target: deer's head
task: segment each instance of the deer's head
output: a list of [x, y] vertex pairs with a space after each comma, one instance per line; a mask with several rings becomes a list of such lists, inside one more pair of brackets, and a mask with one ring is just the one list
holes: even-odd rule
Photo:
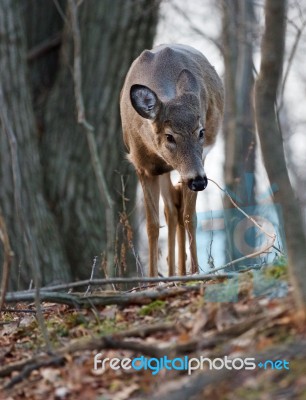
[[180, 74], [176, 83], [176, 96], [170, 100], [162, 101], [153, 90], [146, 86], [136, 84], [131, 87], [130, 92], [131, 103], [138, 114], [142, 117], [150, 121], [152, 139], [158, 155], [169, 165], [180, 173], [182, 181], [187, 183], [189, 188], [194, 191], [200, 191], [205, 189], [207, 185], [207, 180], [203, 166], [203, 152], [205, 145], [205, 104], [201, 103], [199, 89], [197, 82], [193, 75], [187, 70], [183, 70]]

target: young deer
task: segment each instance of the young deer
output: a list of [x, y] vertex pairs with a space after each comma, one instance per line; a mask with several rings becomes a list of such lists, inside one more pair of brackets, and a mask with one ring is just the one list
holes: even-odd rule
[[[185, 234], [189, 238], [192, 273], [198, 273], [198, 266], [196, 246], [196, 215], [195, 211], [197, 192], [206, 189], [207, 179], [203, 166], [207, 154], [214, 143], [222, 116], [224, 99], [222, 83], [215, 70], [208, 61], [200, 52], [189, 46], [176, 44], [174, 45], [162, 45], [150, 50], [145, 50], [133, 63], [128, 73], [121, 93], [120, 106], [124, 141], [129, 154], [128, 158], [134, 165], [143, 189], [147, 223], [147, 230], [149, 245], [149, 276], [157, 276], [159, 224], [159, 197], [161, 192], [164, 202], [166, 219], [168, 227], [168, 259], [169, 275], [175, 275], [175, 242], [177, 230], [179, 249], [178, 272], [181, 276], [186, 274]], [[182, 181], [174, 187], [169, 176], [171, 170], [178, 170]]]

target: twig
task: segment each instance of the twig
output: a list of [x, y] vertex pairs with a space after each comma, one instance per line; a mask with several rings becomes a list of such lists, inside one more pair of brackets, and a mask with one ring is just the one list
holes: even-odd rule
[[139, 255], [134, 246], [133, 240], [132, 229], [129, 222], [129, 216], [127, 213], [126, 205], [126, 201], [127, 199], [125, 195], [125, 191], [126, 185], [124, 181], [123, 175], [122, 174], [120, 175], [121, 181], [121, 185], [122, 191], [121, 195], [122, 199], [122, 207], [123, 211], [121, 215], [122, 220], [126, 222], [126, 224], [124, 224], [123, 228], [126, 226], [126, 229], [123, 229], [130, 249], [132, 251], [136, 264], [136, 270], [137, 274], [141, 274], [141, 276], [144, 276], [144, 269], [141, 262]]
[[271, 245], [271, 243], [267, 245], [264, 249], [261, 249], [255, 252], [242, 257], [234, 260], [220, 267], [214, 269], [209, 273], [212, 274], [220, 270], [224, 269], [237, 263], [244, 260], [249, 258], [253, 258], [268, 251], [272, 246], [274, 242]]
[[[214, 263], [214, 259], [212, 255], [212, 248], [214, 233], [213, 228], [211, 231], [211, 234], [209, 246], [209, 250], [207, 252], [208, 254], [208, 258], [207, 263], [211, 269], [215, 268]], [[212, 229], [213, 227], [213, 223], [212, 210], [211, 212], [211, 219]]]
[[53, 0], [55, 6], [58, 12], [64, 23], [68, 26], [69, 26], [69, 23], [66, 17], [65, 13], [62, 8], [58, 1], [59, 0]]
[[226, 190], [221, 187], [218, 183], [211, 179], [208, 179], [212, 182], [223, 192], [224, 192], [234, 206], [236, 208], [259, 229], [267, 236], [272, 239], [271, 243], [268, 243], [264, 248], [257, 251], [232, 261], [220, 267], [216, 268], [212, 271], [209, 273], [213, 273], [235, 264], [246, 259], [255, 257], [268, 251], [271, 247], [275, 247], [274, 245], [276, 238], [276, 234], [271, 234], [265, 230], [259, 225], [255, 219], [250, 216], [244, 211], [239, 207]]
[[95, 269], [97, 261], [97, 256], [95, 256], [93, 262], [91, 273], [90, 280], [89, 278], [89, 283], [86, 291], [84, 295], [87, 295], [90, 290], [91, 286], [90, 282], [91, 282], [94, 276]]
[[[113, 251], [113, 244], [115, 236], [114, 211], [113, 201], [110, 194], [107, 186], [106, 179], [99, 160], [98, 152], [94, 134], [94, 128], [86, 119], [85, 110], [82, 92], [82, 81], [81, 58], [81, 37], [78, 22], [77, 5], [75, 0], [68, 0], [71, 20], [71, 26], [74, 45], [74, 67], [73, 71], [74, 87], [78, 118], [78, 123], [83, 126], [89, 148], [92, 166], [95, 174], [98, 188], [101, 199], [105, 207], [107, 246], [107, 260], [109, 269], [113, 266], [113, 260], [114, 256]], [[110, 269], [108, 275], [112, 275]]]
[[224, 189], [217, 183], [213, 180], [209, 178], [208, 180], [214, 183], [219, 189], [225, 193], [230, 200], [233, 205], [246, 217], [253, 222], [253, 224], [257, 226], [264, 234], [268, 236], [272, 239], [275, 240], [275, 234], [271, 234], [265, 231], [257, 222], [238, 206], [226, 190]]
[[[274, 245], [274, 243], [276, 239], [276, 235], [270, 234], [263, 229], [258, 223], [238, 206], [227, 191], [220, 187], [216, 182], [211, 179], [207, 179], [214, 183], [217, 187], [227, 195], [234, 206], [244, 215], [249, 219], [266, 235], [273, 239], [273, 243], [271, 246], [281, 254], [284, 255], [284, 254], [281, 249], [280, 249]], [[265, 250], [261, 251], [264, 252], [265, 252]]]

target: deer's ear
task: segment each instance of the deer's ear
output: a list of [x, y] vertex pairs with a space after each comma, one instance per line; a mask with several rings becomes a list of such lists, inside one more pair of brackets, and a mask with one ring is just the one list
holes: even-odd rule
[[130, 92], [130, 96], [131, 102], [134, 108], [142, 117], [147, 119], [154, 120], [156, 117], [160, 108], [160, 102], [157, 96], [154, 91], [145, 86], [136, 84], [131, 87]]
[[189, 70], [185, 69], [183, 70], [182, 70], [178, 78], [176, 86], [177, 88], [177, 92], [178, 94], [182, 94], [187, 92], [191, 92], [195, 93], [198, 92], [199, 88], [198, 84], [195, 77], [194, 76]]

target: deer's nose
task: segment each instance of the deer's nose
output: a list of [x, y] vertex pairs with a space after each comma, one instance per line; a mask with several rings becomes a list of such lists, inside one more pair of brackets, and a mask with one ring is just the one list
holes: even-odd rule
[[207, 186], [208, 182], [206, 175], [203, 176], [205, 177], [197, 176], [196, 178], [188, 180], [188, 186], [190, 190], [195, 191], [200, 191], [204, 190]]

